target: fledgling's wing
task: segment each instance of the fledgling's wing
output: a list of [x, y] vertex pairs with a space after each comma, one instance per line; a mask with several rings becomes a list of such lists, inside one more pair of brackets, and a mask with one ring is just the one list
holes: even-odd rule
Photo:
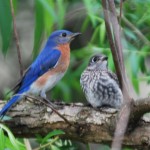
[[120, 87], [120, 85], [117, 77], [116, 74], [108, 70], [108, 74], [111, 78], [115, 80], [119, 87]]

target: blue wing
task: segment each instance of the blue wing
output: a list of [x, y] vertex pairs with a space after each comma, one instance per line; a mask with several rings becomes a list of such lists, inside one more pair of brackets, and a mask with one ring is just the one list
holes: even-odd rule
[[39, 56], [37, 58], [32, 64], [27, 71], [24, 76], [21, 82], [21, 83], [20, 87], [18, 91], [22, 91], [24, 89], [28, 87], [38, 78], [48, 71], [48, 70], [54, 68], [57, 63], [60, 57], [61, 53], [59, 50], [50, 50], [48, 51], [47, 49], [46, 53], [45, 53], [44, 49]]
[[[18, 94], [22, 94], [24, 92], [28, 91], [28, 88], [29, 90], [31, 84], [38, 78], [50, 69], [52, 69], [57, 63], [60, 57], [61, 53], [59, 50], [51, 50], [44, 52], [47, 49], [44, 49], [34, 62], [32, 64], [26, 72], [23, 77], [17, 85], [17, 89], [16, 93]], [[8, 110], [10, 109], [13, 104], [20, 100], [21, 96], [17, 95], [16, 95], [12, 97], [8, 103], [4, 106], [0, 112], [0, 117], [3, 117]]]

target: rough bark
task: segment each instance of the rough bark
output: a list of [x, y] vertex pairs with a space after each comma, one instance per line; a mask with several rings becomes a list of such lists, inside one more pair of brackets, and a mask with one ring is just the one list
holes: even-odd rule
[[[58, 109], [58, 112], [66, 118], [70, 123], [70, 125], [48, 107], [43, 104], [36, 101], [28, 97], [29, 100], [23, 100], [14, 106], [13, 108], [6, 114], [14, 118], [7, 121], [2, 122], [10, 127], [12, 131], [16, 136], [21, 137], [35, 137], [36, 134], [45, 135], [51, 131], [55, 129], [59, 129], [64, 130], [66, 134], [60, 137], [67, 138], [83, 142], [105, 143], [110, 144], [113, 138], [113, 133], [115, 128], [118, 112], [117, 110], [110, 108], [102, 108], [96, 110], [90, 107], [84, 105], [80, 103], [72, 104], [57, 104], [63, 107]], [[137, 101], [133, 104], [130, 120], [130, 124], [133, 126], [131, 131], [126, 133], [123, 141], [123, 145], [134, 147], [148, 148], [150, 145], [150, 119], [146, 116], [140, 117], [147, 112], [150, 112], [150, 98]], [[0, 101], [0, 109], [4, 105], [4, 101]]]

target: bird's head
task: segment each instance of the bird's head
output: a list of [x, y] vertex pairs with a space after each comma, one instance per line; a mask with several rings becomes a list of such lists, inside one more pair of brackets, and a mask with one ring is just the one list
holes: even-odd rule
[[69, 31], [65, 30], [56, 30], [58, 31], [54, 31], [50, 36], [48, 40], [48, 42], [52, 42], [58, 45], [61, 44], [65, 44], [69, 43], [77, 36], [81, 34], [82, 33], [73, 33]]
[[107, 59], [108, 61], [108, 57], [104, 55], [100, 54], [95, 54], [97, 55], [92, 56], [89, 62], [88, 67], [89, 69], [94, 70], [107, 70], [108, 64]]

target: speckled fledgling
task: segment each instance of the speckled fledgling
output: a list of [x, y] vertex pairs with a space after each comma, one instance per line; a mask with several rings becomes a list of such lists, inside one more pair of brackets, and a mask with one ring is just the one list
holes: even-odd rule
[[96, 54], [98, 55], [95, 55], [91, 58], [87, 67], [81, 75], [80, 82], [82, 88], [87, 100], [93, 107], [98, 108], [96, 107], [106, 106], [116, 108], [120, 108], [121, 106], [123, 101], [123, 97], [121, 89], [120, 89], [118, 80], [116, 75], [110, 71], [108, 69], [108, 65], [107, 61], [108, 57], [105, 57], [107, 56], [100, 54]]

